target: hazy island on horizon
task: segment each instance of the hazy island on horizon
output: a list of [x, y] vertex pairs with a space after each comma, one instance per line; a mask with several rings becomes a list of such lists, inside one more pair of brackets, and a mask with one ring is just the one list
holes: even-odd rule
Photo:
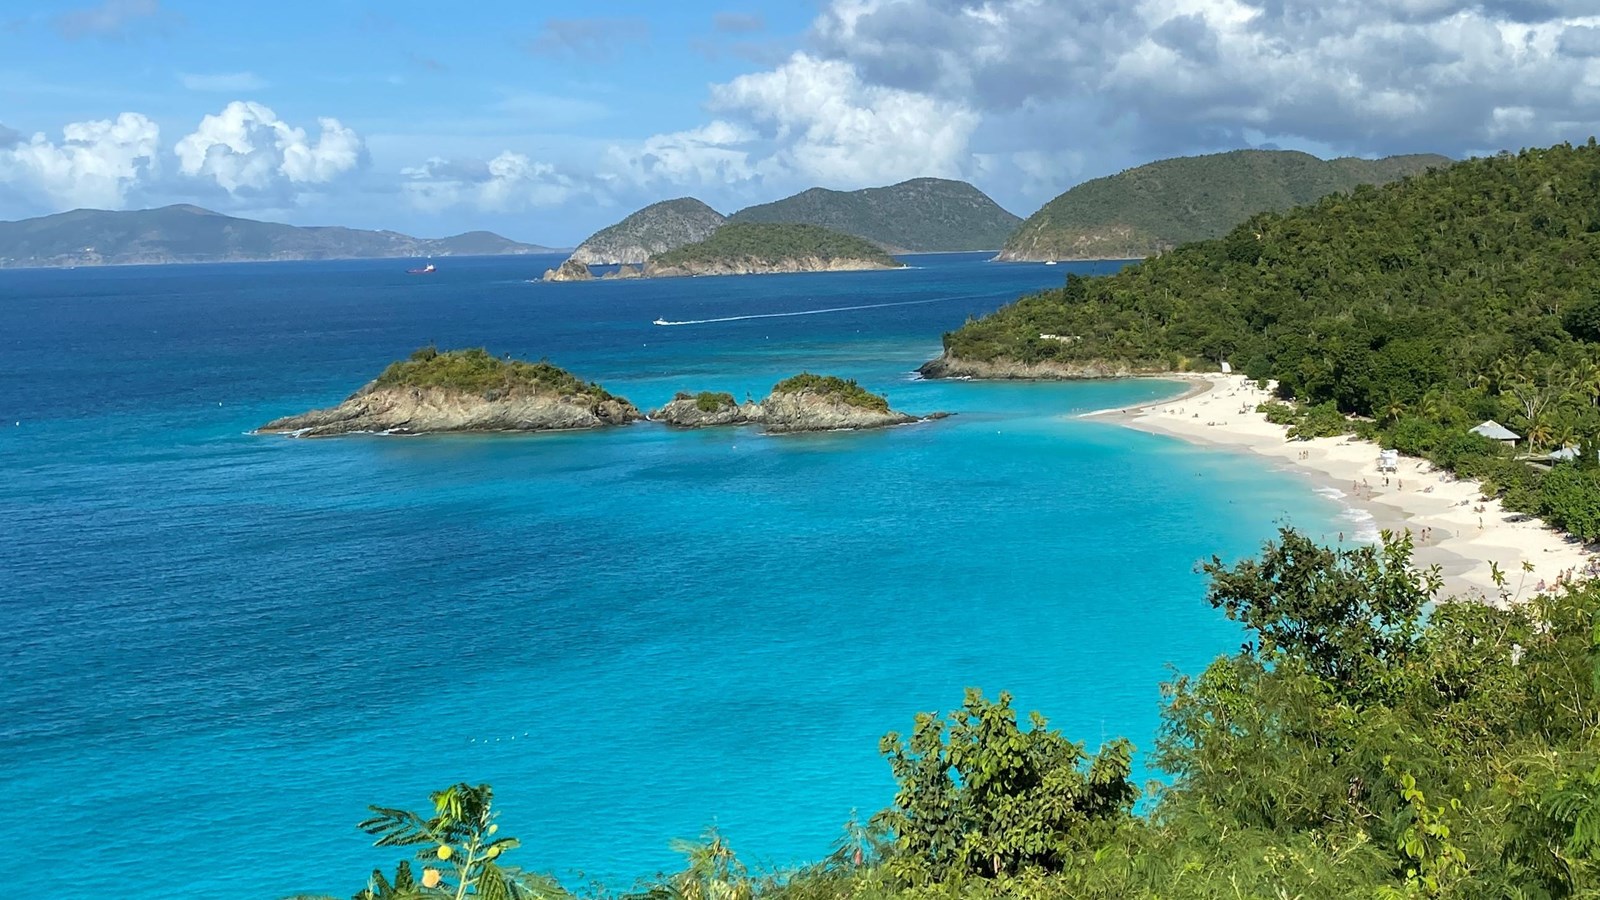
[[358, 259], [395, 259], [464, 256], [532, 255], [561, 252], [555, 248], [517, 242], [488, 231], [473, 231], [438, 239], [418, 238], [392, 231], [376, 231], [333, 226], [297, 226], [233, 217], [186, 203], [153, 209], [118, 211], [83, 209], [17, 221], [0, 222], [0, 268], [57, 268], [83, 266], [144, 265]]

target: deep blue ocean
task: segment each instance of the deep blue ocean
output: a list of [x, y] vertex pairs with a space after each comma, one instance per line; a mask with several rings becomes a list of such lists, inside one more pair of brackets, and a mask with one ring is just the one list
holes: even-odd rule
[[[939, 351], [939, 334], [1074, 271], [1111, 271], [1117, 264], [1007, 265], [971, 255], [914, 256], [907, 271], [545, 285], [529, 282], [559, 257], [446, 260], [435, 277], [407, 277], [404, 262], [380, 261], [0, 272], [0, 713], [0, 846], [53, 854], [50, 879], [71, 896], [273, 898], [313, 889], [347, 897], [397, 859], [354, 828], [370, 803], [421, 808], [428, 792], [457, 781], [493, 783], [504, 831], [525, 843], [507, 862], [620, 888], [678, 863], [667, 843], [717, 825], [748, 862], [773, 867], [822, 857], [854, 808], [866, 815], [888, 804], [893, 785], [876, 743], [923, 711], [956, 707], [968, 686], [1006, 691], [1091, 748], [1118, 734], [1150, 749], [1158, 723], [1160, 681], [1237, 647], [1239, 633], [1205, 603], [1197, 559], [1248, 555], [1284, 520], [1325, 534], [1341, 508], [1259, 462], [1074, 416], [1177, 392], [1175, 383], [1003, 384], [916, 381], [912, 370]], [[683, 388], [763, 396], [775, 381], [802, 370], [853, 377], [909, 412], [954, 411], [952, 419], [872, 433], [768, 437], [747, 429], [679, 433], [648, 423], [602, 433], [302, 440], [248, 434], [267, 419], [337, 402], [392, 361], [429, 342], [551, 360], [648, 408]], [[655, 319], [727, 321], [657, 328]], [[876, 308], [756, 318], [849, 306]]]

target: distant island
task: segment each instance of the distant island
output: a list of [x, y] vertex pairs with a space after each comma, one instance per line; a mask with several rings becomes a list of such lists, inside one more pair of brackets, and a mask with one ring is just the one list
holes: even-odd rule
[[1395, 156], [1377, 160], [1343, 158], [1327, 161], [1296, 151], [1243, 150], [1159, 161], [1083, 183], [1056, 197], [1027, 219], [1009, 237], [997, 257], [1001, 261], [1114, 259], [1143, 258], [1170, 250], [1181, 244], [1219, 237], [1255, 213], [1289, 209], [1364, 184], [1381, 185], [1452, 163], [1449, 158], [1436, 155]]
[[1023, 219], [1005, 210], [975, 186], [961, 181], [924, 177], [888, 186], [846, 192], [813, 188], [784, 199], [743, 209], [729, 217], [729, 223], [811, 224], [863, 238], [893, 253], [994, 250], [1002, 246]]
[[[607, 274], [608, 278], [668, 274], [649, 270], [646, 263], [660, 263], [666, 253], [706, 242], [722, 228], [737, 225], [790, 225], [813, 226], [864, 240], [881, 253], [993, 250], [1001, 246], [1022, 220], [1001, 207], [970, 183], [934, 178], [917, 178], [889, 186], [845, 192], [814, 188], [774, 202], [748, 207], [727, 218], [696, 198], [686, 197], [651, 204], [586, 238], [563, 265], [547, 271], [545, 281], [579, 281], [594, 278], [588, 267], [601, 265], [645, 268], [623, 268]], [[803, 267], [783, 271], [814, 271]]]
[[546, 362], [531, 363], [494, 357], [483, 349], [440, 351], [428, 346], [388, 366], [380, 375], [337, 406], [273, 420], [257, 429], [259, 433], [281, 433], [310, 437], [363, 433], [416, 434], [450, 432], [530, 432], [594, 428], [627, 424], [643, 417], [631, 403]]
[[[860, 238], [811, 225], [730, 223], [716, 230], [704, 240], [655, 255], [640, 269], [624, 266], [603, 277], [607, 278], [761, 274], [888, 269], [905, 267], [877, 246]], [[545, 281], [585, 281], [595, 277], [586, 264], [570, 259], [544, 274]]]
[[944, 417], [944, 412], [921, 417], [891, 410], [886, 397], [869, 392], [854, 381], [836, 377], [802, 373], [777, 383], [764, 401], [739, 404], [731, 394], [724, 392], [679, 393], [672, 401], [649, 415], [651, 420], [688, 428], [754, 424], [763, 426], [768, 433], [789, 433], [819, 431], [872, 429]]
[[188, 204], [129, 211], [81, 210], [12, 222], [0, 222], [0, 268], [89, 266], [381, 258], [407, 258], [494, 255], [520, 255], [552, 252], [550, 248], [515, 242], [490, 232], [476, 231], [439, 239], [423, 239], [388, 231], [371, 231], [339, 227], [303, 227], [232, 217]]
[[572, 253], [570, 260], [585, 265], [642, 264], [655, 255], [706, 239], [726, 221], [725, 217], [697, 199], [686, 197], [651, 204], [585, 239]]

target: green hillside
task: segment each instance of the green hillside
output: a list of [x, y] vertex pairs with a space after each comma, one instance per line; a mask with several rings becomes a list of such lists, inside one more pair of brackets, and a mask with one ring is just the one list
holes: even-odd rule
[[[948, 358], [1062, 364], [1116, 360], [1144, 370], [1212, 368], [1224, 359], [1252, 377], [1278, 380], [1280, 393], [1301, 403], [1298, 433], [1309, 435], [1354, 430], [1483, 482], [1512, 508], [1535, 514], [1585, 540], [1600, 540], [1600, 471], [1590, 465], [1600, 447], [1600, 151], [1591, 140], [1585, 147], [1564, 146], [1473, 160], [1380, 188], [1363, 187], [1284, 214], [1258, 214], [1221, 239], [1191, 244], [1103, 279], [1069, 278], [1064, 288], [1028, 297], [945, 336]], [[1542, 455], [1557, 448], [1582, 446], [1584, 465], [1562, 464], [1547, 471], [1526, 465], [1466, 431], [1488, 418], [1508, 425], [1526, 439], [1520, 449]]]
[[861, 238], [812, 225], [795, 224], [731, 223], [718, 229], [705, 240], [656, 255], [650, 259], [651, 266], [682, 267], [738, 261], [757, 264], [776, 264], [788, 260], [809, 258], [863, 260], [887, 266], [899, 266], [895, 260], [875, 245]]
[[999, 258], [1010, 260], [1144, 258], [1182, 243], [1218, 237], [1256, 212], [1285, 210], [1361, 184], [1383, 184], [1451, 163], [1446, 157], [1431, 155], [1396, 156], [1378, 160], [1347, 158], [1325, 161], [1304, 153], [1288, 151], [1242, 150], [1219, 154], [1163, 160], [1081, 184], [1048, 203], [1008, 236]]
[[1021, 220], [999, 206], [985, 194], [969, 183], [935, 178], [918, 178], [890, 186], [845, 192], [814, 188], [781, 200], [740, 210], [728, 219], [735, 223], [795, 223], [815, 225], [864, 238], [896, 252], [970, 251], [998, 249]]

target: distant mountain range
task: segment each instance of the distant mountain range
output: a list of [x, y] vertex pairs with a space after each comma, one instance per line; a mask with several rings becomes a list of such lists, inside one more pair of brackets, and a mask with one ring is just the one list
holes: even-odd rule
[[917, 178], [890, 186], [845, 192], [814, 188], [778, 201], [742, 209], [728, 218], [732, 223], [808, 224], [867, 239], [893, 252], [979, 251], [999, 248], [1023, 219], [1003, 209], [979, 189], [965, 182], [935, 178]]
[[867, 240], [889, 252], [922, 252], [988, 250], [1000, 247], [1021, 219], [1003, 209], [977, 188], [964, 182], [933, 178], [919, 178], [890, 186], [845, 192], [813, 188], [784, 199], [743, 209], [726, 218], [696, 198], [681, 198], [650, 205], [587, 238], [574, 252], [572, 260], [586, 264], [641, 264], [658, 255], [708, 239], [723, 224], [811, 225]]
[[414, 257], [484, 255], [515, 255], [553, 252], [551, 248], [515, 242], [490, 232], [476, 231], [439, 239], [423, 239], [388, 231], [371, 231], [339, 227], [302, 227], [237, 218], [188, 205], [177, 205], [157, 209], [126, 211], [80, 210], [13, 222], [0, 222], [0, 267], [30, 267]]
[[1343, 158], [1326, 161], [1297, 151], [1244, 150], [1158, 161], [1111, 176], [1085, 182], [1060, 195], [1029, 217], [1007, 240], [998, 258], [1004, 260], [1143, 258], [1187, 242], [1218, 237], [1257, 212], [1286, 210], [1362, 184], [1383, 184], [1453, 163], [1439, 155], [1395, 156], [1377, 160]]

